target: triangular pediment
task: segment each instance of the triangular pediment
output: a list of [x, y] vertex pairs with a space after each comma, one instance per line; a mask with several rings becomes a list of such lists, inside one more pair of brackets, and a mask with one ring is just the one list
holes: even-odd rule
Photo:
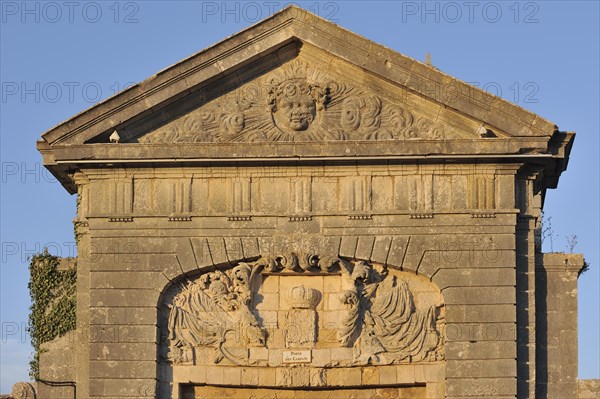
[[[240, 83], [240, 74], [233, 74], [183, 98], [162, 113], [162, 120], [149, 123], [146, 119], [118, 131], [124, 142], [149, 143], [292, 142], [325, 141], [420, 140], [472, 139], [480, 137], [482, 122], [441, 105], [418, 94], [412, 93], [406, 88], [383, 79], [313, 47], [299, 42], [282, 51], [268, 55], [252, 64], [248, 69], [261, 72]], [[274, 58], [279, 61], [291, 53], [298, 55], [269, 70]], [[494, 137], [507, 137], [507, 133], [494, 129]], [[155, 127], [162, 125], [149, 131], [143, 131], [150, 126]]]
[[63, 183], [69, 182], [68, 165], [84, 162], [152, 162], [159, 160], [262, 159], [377, 157], [434, 156], [444, 158], [487, 155], [535, 153], [563, 154], [572, 139], [570, 135], [557, 137], [558, 131], [554, 124], [513, 104], [445, 74], [432, 66], [424, 64], [372, 42], [302, 9], [291, 6], [255, 25], [158, 73], [154, 76], [116, 95], [46, 132], [38, 143], [46, 164]]
[[[404, 134], [389, 134], [390, 126], [399, 121], [392, 121], [393, 105], [416, 114], [413, 121], [421, 131], [434, 129], [436, 133], [420, 135], [443, 138], [432, 125], [462, 124], [461, 118], [473, 120], [477, 125], [474, 131], [453, 135], [451, 126], [447, 128], [450, 137], [478, 137], [485, 129], [500, 137], [551, 136], [556, 128], [552, 123], [515, 105], [451, 77], [433, 67], [416, 61], [372, 42], [297, 7], [289, 7], [275, 15], [161, 72], [149, 79], [95, 106], [47, 132], [42, 136], [49, 145], [109, 142], [109, 136], [115, 130], [126, 130], [132, 124], [143, 125], [142, 120], [156, 121], [157, 112], [163, 120], [171, 117], [170, 105], [175, 104], [181, 108], [181, 98], [194, 104], [194, 96], [207, 99], [215, 94], [209, 92], [216, 87], [220, 92], [243, 90], [253, 83], [260, 88], [261, 101], [269, 98], [270, 79], [303, 79], [307, 85], [318, 87], [332, 94], [328, 104], [324, 103], [323, 123], [332, 128], [331, 116], [339, 116], [345, 100], [349, 108], [353, 98], [375, 113], [380, 105], [371, 103], [375, 95], [381, 99], [381, 122], [384, 128], [377, 138], [386, 139], [390, 137], [414, 136], [413, 128]], [[225, 96], [220, 101], [209, 101], [205, 106], [224, 107], [227, 113], [232, 104], [224, 105], [232, 96], [239, 95], [239, 91]], [[242, 104], [233, 104], [234, 108], [248, 106], [249, 117], [258, 116], [259, 103], [247, 104], [242, 99]], [[283, 136], [266, 132], [265, 137], [281, 141]], [[292, 71], [294, 62], [307, 68], [302, 71]], [[267, 73], [264, 68], [277, 63], [282, 65]], [[248, 131], [256, 128], [250, 118]], [[218, 135], [211, 138], [218, 141], [225, 139]], [[210, 130], [215, 130], [210, 124], [202, 124]], [[236, 78], [244, 83], [236, 87]], [[345, 133], [346, 137], [362, 136]], [[253, 77], [252, 72], [264, 74]], [[248, 74], [254, 81], [248, 83]], [[122, 141], [130, 142], [129, 136]], [[444, 116], [446, 110], [453, 112]]]

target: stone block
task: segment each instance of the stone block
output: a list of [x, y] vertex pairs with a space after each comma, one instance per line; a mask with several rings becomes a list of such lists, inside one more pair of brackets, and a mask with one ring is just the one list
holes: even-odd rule
[[502, 304], [483, 305], [446, 305], [446, 317], [448, 322], [461, 323], [501, 323], [516, 322], [516, 310], [515, 305]]
[[206, 380], [211, 382], [209, 383], [217, 385], [222, 385], [226, 383], [224, 372], [224, 367], [216, 366], [212, 366], [210, 367], [206, 367]]
[[90, 382], [90, 396], [97, 397], [151, 397], [155, 395], [156, 385], [156, 379], [97, 379]]
[[138, 360], [143, 361], [154, 361], [156, 357], [156, 345], [153, 343], [137, 343], [133, 342], [129, 343], [117, 343], [108, 342], [104, 343], [95, 343], [90, 345], [90, 360], [117, 360], [126, 359], [134, 361]]
[[[43, 344], [41, 346], [39, 362], [40, 378], [45, 380], [56, 381], [54, 380], [75, 381], [76, 373], [73, 367], [76, 360], [76, 349], [80, 342], [79, 339], [87, 337], [78, 337], [76, 331], [70, 331], [65, 335]], [[49, 387], [47, 390], [51, 390]]]
[[446, 384], [441, 382], [437, 382], [439, 383], [427, 383], [426, 388], [426, 393], [425, 398], [430, 399], [443, 399], [451, 396], [447, 396], [446, 391]]
[[327, 385], [331, 387], [338, 387], [343, 386], [347, 384], [346, 373], [345, 375], [346, 369], [338, 368], [331, 368], [326, 370], [326, 377]]
[[268, 363], [270, 367], [274, 367], [279, 366], [281, 365], [283, 360], [282, 355], [282, 350], [269, 350], [268, 357]]
[[375, 237], [371, 236], [363, 236], [359, 237], [355, 254], [356, 258], [370, 260], [372, 252], [374, 247]]
[[393, 236], [389, 253], [387, 257], [387, 264], [392, 265], [398, 267], [403, 267], [403, 264], [409, 242], [409, 237], [405, 236]]
[[345, 305], [341, 302], [339, 293], [330, 293], [326, 295], [326, 306], [328, 311], [337, 311], [341, 310], [345, 308]]
[[100, 360], [102, 361], [90, 361], [90, 378], [95, 379], [152, 379], [156, 378], [156, 362], [120, 360], [116, 361]]
[[149, 325], [157, 323], [157, 314], [158, 314], [156, 306], [142, 307], [129, 306], [127, 307], [94, 307], [90, 308], [90, 323], [93, 324], [119, 325], [132, 324]]
[[425, 375], [425, 367], [427, 366], [420, 364], [416, 364], [413, 366], [414, 376], [414, 381], [417, 383], [423, 383], [427, 381]]
[[445, 368], [444, 364], [424, 364], [423, 366], [424, 370], [425, 378], [427, 382], [440, 382], [444, 380], [445, 376]]
[[314, 369], [309, 369], [309, 385], [312, 387], [320, 387], [325, 386], [327, 385], [326, 376], [326, 369], [321, 369], [318, 368]]
[[379, 385], [380, 381], [380, 375], [378, 367], [362, 367], [361, 370], [361, 384], [365, 386], [374, 386]]
[[356, 250], [358, 243], [358, 237], [354, 236], [344, 236], [342, 238], [339, 253], [339, 255], [343, 257], [354, 258], [355, 256]]
[[260, 256], [260, 251], [257, 238], [253, 237], [242, 237], [241, 239], [243, 254], [245, 259], [256, 258]]
[[186, 383], [189, 382], [198, 384], [202, 384], [207, 382], [207, 367], [187, 366], [178, 366], [173, 369], [173, 380], [177, 382], [182, 382]]
[[497, 378], [510, 377], [516, 375], [517, 367], [517, 363], [515, 359], [488, 359], [484, 360], [448, 360], [446, 364], [446, 374], [448, 378], [472, 378], [476, 377], [493, 378]]
[[397, 382], [400, 384], [413, 384], [416, 382], [415, 369], [416, 365], [396, 365], [397, 377]]
[[516, 359], [516, 343], [511, 341], [497, 341], [495, 342], [487, 340], [478, 342], [457, 342], [459, 341], [448, 342], [446, 349], [446, 358], [448, 361], [462, 359]]
[[250, 347], [249, 350], [249, 355], [250, 359], [255, 360], [268, 360], [269, 356], [269, 351], [267, 348], [261, 347]]
[[89, 338], [90, 343], [126, 343], [130, 342], [135, 343], [152, 343], [156, 344], [158, 332], [156, 325], [102, 325], [90, 325]]
[[508, 322], [507, 323], [493, 322], [482, 322], [480, 323], [455, 323], [446, 325], [446, 334], [447, 344], [449, 347], [457, 343], [467, 342], [472, 343], [480, 342], [491, 343], [499, 341], [516, 341], [516, 324]]
[[259, 385], [265, 387], [273, 387], [277, 386], [276, 368], [271, 367], [267, 368], [262, 367], [258, 369]]
[[392, 385], [397, 383], [398, 381], [397, 369], [396, 366], [381, 366], [379, 369], [379, 380], [381, 385]]
[[332, 360], [331, 357], [331, 350], [327, 348], [318, 348], [312, 350], [312, 365], [316, 367], [324, 367], [330, 365]]
[[336, 276], [337, 277], [332, 277], [324, 278], [324, 293], [339, 293], [339, 292], [341, 288], [341, 279]]
[[111, 307], [115, 306], [140, 307], [151, 307], [157, 305], [159, 293], [158, 291], [142, 289], [92, 289], [90, 292], [90, 301], [92, 306], [97, 307]]
[[169, 282], [160, 271], [111, 271], [109, 272], [97, 271], [90, 274], [91, 279], [90, 284], [93, 289], [152, 289], [160, 292]]
[[332, 362], [341, 361], [347, 361], [352, 359], [353, 357], [353, 349], [351, 348], [341, 348], [337, 347], [339, 348], [332, 348], [330, 349], [331, 357]]
[[277, 276], [267, 276], [262, 278], [264, 279], [260, 288], [262, 293], [274, 293], [279, 292], [279, 277]]
[[255, 368], [248, 367], [241, 369], [241, 385], [248, 386], [257, 386], [259, 383], [259, 372], [260, 371]]
[[475, 396], [493, 397], [512, 396], [516, 395], [516, 378], [512, 377], [513, 378], [462, 378], [458, 379], [450, 378], [446, 379], [446, 392], [448, 397]]
[[497, 304], [515, 304], [516, 302], [514, 286], [475, 287], [461, 286], [459, 287], [451, 287], [447, 288], [442, 291], [446, 305], [474, 305]]
[[255, 300], [255, 304], [256, 308], [259, 312], [262, 311], [277, 311], [279, 308], [279, 299], [280, 295], [277, 293], [262, 293], [257, 296]]
[[271, 311], [263, 310], [261, 311], [257, 311], [258, 315], [258, 319], [259, 317], [262, 322], [263, 326], [268, 329], [278, 328], [278, 312], [276, 311]]
[[242, 369], [239, 367], [223, 367], [223, 382], [229, 385], [239, 386], [241, 383]]
[[372, 253], [371, 257], [371, 261], [386, 264], [391, 247], [392, 237], [388, 236], [376, 236]]

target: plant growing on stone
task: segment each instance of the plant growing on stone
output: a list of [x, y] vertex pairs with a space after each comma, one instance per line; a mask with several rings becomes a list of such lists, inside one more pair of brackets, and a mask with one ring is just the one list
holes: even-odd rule
[[554, 252], [553, 247], [554, 240], [558, 235], [558, 233], [555, 233], [552, 227], [552, 216], [547, 216], [542, 210], [542, 235], [541, 233], [542, 244], [545, 240], [549, 240], [550, 246], [550, 252]]
[[574, 250], [578, 243], [578, 240], [577, 235], [573, 235], [569, 236], [565, 236], [565, 238], [567, 242], [567, 253], [573, 253]]
[[28, 325], [32, 345], [34, 349], [33, 358], [30, 362], [30, 377], [37, 380], [39, 376], [39, 366], [40, 346], [75, 329], [76, 325], [76, 268], [74, 267], [64, 270], [59, 269], [60, 258], [50, 254], [46, 248], [44, 252], [33, 256], [30, 261], [29, 269], [30, 273], [30, 279], [28, 286], [32, 303], [30, 309]]

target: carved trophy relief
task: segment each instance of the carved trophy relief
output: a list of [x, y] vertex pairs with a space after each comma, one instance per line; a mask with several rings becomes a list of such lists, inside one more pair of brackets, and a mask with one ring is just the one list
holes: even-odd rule
[[[286, 350], [297, 350], [310, 363], [312, 350], [319, 359], [318, 351], [328, 348], [349, 348], [340, 353], [348, 353], [347, 357], [331, 363], [329, 367], [344, 366], [382, 365], [443, 360], [443, 344], [441, 336], [444, 325], [441, 295], [425, 282], [411, 282], [399, 272], [389, 270], [386, 266], [367, 262], [311, 253], [292, 252], [272, 257], [262, 257], [253, 262], [241, 262], [227, 269], [208, 272], [183, 285], [173, 297], [168, 312], [168, 332], [169, 362], [174, 364], [207, 365], [225, 362], [248, 366], [269, 366], [273, 360], [271, 355], [252, 357], [261, 351], [277, 353]], [[333, 324], [338, 337], [326, 333]], [[270, 281], [268, 291], [262, 291], [266, 280]], [[418, 287], [419, 301], [415, 299], [414, 287]]]
[[418, 115], [405, 104], [387, 99], [368, 88], [361, 87], [332, 76], [301, 61], [295, 60], [222, 96], [138, 139], [141, 143], [185, 142], [304, 142], [311, 141], [445, 139], [444, 126], [427, 117]]
[[228, 348], [228, 343], [232, 343], [236, 346], [265, 346], [265, 332], [250, 309], [250, 288], [252, 267], [245, 263], [241, 263], [227, 272], [217, 271], [204, 274], [196, 282], [188, 282], [174, 298], [171, 307], [168, 324], [170, 345], [170, 357], [173, 363], [195, 363], [197, 348], [202, 347], [214, 348], [214, 363], [218, 363], [225, 358], [236, 364], [248, 364], [247, 355], [232, 352]]
[[354, 288], [340, 293], [340, 301], [349, 307], [339, 336], [340, 342], [343, 346], [354, 348], [353, 364], [389, 364], [401, 362], [405, 360], [418, 361], [425, 359], [438, 360], [439, 355], [437, 352], [440, 341], [440, 335], [437, 329], [438, 305], [434, 304], [418, 311], [415, 307], [413, 296], [406, 281], [387, 274], [387, 270], [379, 272], [366, 262], [358, 261], [352, 270], [346, 268], [342, 278], [354, 282]]

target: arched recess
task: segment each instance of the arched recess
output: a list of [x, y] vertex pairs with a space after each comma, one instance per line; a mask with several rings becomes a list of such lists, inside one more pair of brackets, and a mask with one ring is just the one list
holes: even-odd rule
[[179, 398], [227, 395], [233, 398], [250, 394], [271, 397], [276, 390], [292, 391], [301, 398], [304, 391], [312, 397], [318, 392], [324, 398], [350, 390], [357, 391], [358, 397], [376, 397], [384, 389], [399, 395], [411, 394], [432, 398], [444, 396], [445, 303], [438, 287], [427, 278], [384, 264], [358, 259], [291, 253], [271, 258], [261, 257], [250, 260], [240, 260], [181, 276], [166, 287], [160, 298], [158, 322], [161, 333], [158, 348], [159, 398]]

